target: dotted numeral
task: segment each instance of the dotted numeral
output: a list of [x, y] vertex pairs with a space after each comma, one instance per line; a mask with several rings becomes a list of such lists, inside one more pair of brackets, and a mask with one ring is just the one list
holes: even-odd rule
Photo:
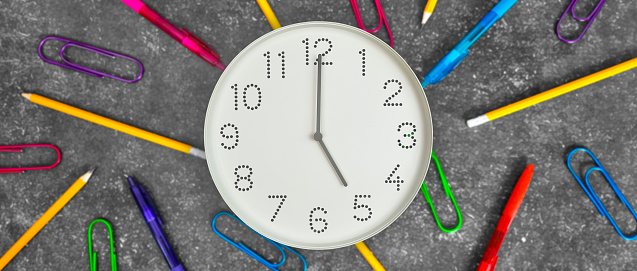
[[397, 191], [400, 191], [400, 184], [404, 183], [404, 180], [401, 180], [399, 176], [397, 175], [396, 175], [394, 180], [390, 179], [395, 175], [398, 170], [400, 166], [398, 163], [397, 166], [394, 168], [385, 181], [385, 183], [390, 184], [396, 184], [397, 188]]
[[398, 146], [404, 149], [408, 149], [413, 148], [416, 144], [416, 140], [414, 135], [416, 131], [416, 127], [413, 123], [409, 122], [404, 122], [398, 126], [398, 132], [401, 132], [402, 127], [406, 126], [412, 128], [410, 132], [403, 134], [403, 139], [405, 138], [409, 138], [412, 142], [408, 145], [403, 143], [400, 138], [399, 140], [398, 138]]
[[[314, 216], [314, 212], [318, 211], [323, 212], [323, 214], [327, 215], [327, 211], [324, 208], [320, 207], [316, 207], [311, 210], [309, 216], [309, 221], [310, 229], [314, 232], [319, 234], [326, 231], [328, 224], [327, 220], [324, 218], [320, 217], [316, 217]], [[314, 227], [318, 224], [322, 224], [323, 226], [322, 228], [318, 229], [318, 227]]]
[[[238, 129], [235, 125], [231, 123], [226, 123], [228, 124], [225, 124], [221, 127], [220, 132], [221, 136], [225, 139], [230, 139], [226, 141], [228, 142], [222, 142], [221, 145], [224, 149], [231, 150], [237, 147], [238, 146], [239, 138], [239, 134]], [[223, 131], [227, 129], [230, 130], [230, 135], [225, 134]], [[234, 130], [234, 134], [232, 134], [233, 129]]]
[[274, 213], [274, 214], [271, 219], [271, 222], [275, 222], [274, 221], [280, 210], [281, 209], [284, 202], [287, 197], [286, 195], [269, 195], [268, 198], [276, 199], [280, 199], [280, 202]]
[[[258, 109], [262, 100], [262, 93], [260, 87], [259, 87], [255, 84], [249, 84], [244, 87], [242, 95], [242, 101], [245, 108], [250, 110], [254, 110]], [[257, 92], [256, 93], [257, 98], [256, 105], [250, 105], [248, 104], [248, 100], [249, 90], [253, 89]], [[234, 93], [235, 110], [238, 110], [239, 106], [238, 107], [239, 99], [239, 89], [237, 84], [235, 84], [230, 87], [234, 90]]]
[[392, 84], [397, 85], [397, 89], [395, 93], [388, 97], [383, 104], [383, 106], [402, 106], [402, 103], [399, 103], [389, 102], [394, 98], [400, 93], [401, 93], [402, 88], [402, 84], [398, 80], [392, 79], [391, 79], [384, 83], [383, 89], [387, 89], [390, 84]]
[[363, 50], [359, 51], [359, 55], [360, 53], [362, 57], [362, 76], [365, 76], [365, 70], [366, 64], [365, 66], [366, 61], [364, 60], [366, 60], [365, 55], [366, 57], [365, 49], [361, 49]]
[[[270, 51], [268, 51], [263, 55], [266, 59], [266, 78], [270, 79], [271, 77], [271, 55]], [[286, 52], [282, 51], [277, 55], [281, 58], [281, 78], [285, 78], [285, 53]]]
[[354, 202], [354, 210], [356, 210], [362, 208], [366, 208], [368, 212], [368, 213], [367, 217], [361, 218], [363, 217], [359, 217], [356, 215], [352, 216], [355, 217], [353, 218], [359, 221], [368, 221], [372, 216], [372, 209], [366, 204], [359, 204], [358, 201], [359, 199], [363, 200], [361, 199], [371, 198], [371, 195], [355, 195]]
[[[333, 47], [332, 43], [329, 39], [325, 38], [318, 38], [314, 43], [313, 49], [318, 49], [320, 43], [324, 43], [328, 45], [327, 46], [326, 50], [322, 53], [320, 54], [323, 56], [323, 60], [325, 60], [325, 56], [331, 51]], [[310, 65], [310, 44], [309, 37], [301, 41], [305, 44], [305, 55], [306, 59], [305, 60], [306, 65]], [[312, 54], [313, 56], [316, 55], [316, 57], [313, 61], [315, 66], [316, 65], [318, 64], [318, 59], [317, 54]], [[322, 65], [333, 65], [333, 62], [322, 61]]]
[[[240, 165], [235, 168], [234, 176], [235, 175], [236, 176], [236, 180], [234, 183], [236, 189], [243, 192], [244, 191], [249, 191], [253, 186], [253, 182], [251, 179], [253, 172], [252, 168], [246, 165]], [[247, 183], [243, 185], [239, 183]]]

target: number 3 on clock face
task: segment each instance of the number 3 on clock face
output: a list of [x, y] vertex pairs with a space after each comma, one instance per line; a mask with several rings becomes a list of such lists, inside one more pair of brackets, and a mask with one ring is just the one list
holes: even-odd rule
[[310, 249], [330, 249], [354, 244], [375, 235], [395, 221], [411, 202], [423, 181], [429, 164], [432, 142], [432, 125], [428, 103], [418, 80], [404, 60], [392, 49], [374, 36], [353, 27], [330, 22], [309, 22], [288, 26], [268, 33], [245, 48], [229, 65], [217, 83], [210, 100], [205, 123], [205, 144], [207, 161], [215, 185], [226, 203], [247, 225], [270, 239], [291, 246]]

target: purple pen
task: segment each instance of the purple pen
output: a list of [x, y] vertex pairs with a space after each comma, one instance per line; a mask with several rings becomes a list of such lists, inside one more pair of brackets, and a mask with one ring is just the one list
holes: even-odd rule
[[141, 185], [137, 184], [131, 176], [125, 176], [130, 186], [130, 189], [139, 208], [149, 228], [168, 264], [172, 271], [185, 271], [177, 258], [163, 230], [163, 222], [157, 212], [154, 202], [148, 193]]

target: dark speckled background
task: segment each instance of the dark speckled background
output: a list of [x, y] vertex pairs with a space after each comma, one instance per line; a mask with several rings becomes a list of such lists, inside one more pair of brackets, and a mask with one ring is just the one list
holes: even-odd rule
[[[205, 63], [118, 0], [69, 1], [4, 0], [0, 2], [0, 144], [53, 143], [63, 150], [63, 161], [55, 170], [0, 175], [0, 253], [4, 253], [28, 228], [82, 173], [97, 165], [96, 174], [80, 193], [20, 252], [4, 270], [89, 270], [85, 229], [94, 218], [105, 218], [113, 223], [120, 270], [167, 270], [166, 264], [139, 213], [121, 175], [133, 174], [152, 194], [165, 221], [167, 234], [187, 270], [262, 270], [266, 268], [214, 235], [209, 225], [214, 214], [229, 210], [214, 186], [205, 161], [26, 102], [19, 94], [32, 91], [203, 149], [203, 125], [208, 100], [221, 71]], [[637, 5], [631, 0], [608, 1], [582, 41], [571, 46], [558, 40], [553, 28], [569, 1], [521, 0], [475, 44], [466, 60], [444, 81], [426, 89], [434, 121], [434, 149], [439, 156], [464, 217], [464, 226], [452, 235], [438, 230], [428, 205], [420, 195], [393, 225], [365, 242], [387, 270], [475, 270], [515, 182], [528, 162], [537, 166], [527, 194], [501, 250], [497, 270], [634, 270], [637, 265], [637, 243], [621, 239], [594, 207], [565, 167], [565, 155], [575, 146], [586, 146], [596, 153], [631, 203], [637, 206], [637, 177], [636, 100], [637, 71], [630, 71], [476, 128], [466, 128], [465, 120], [637, 56]], [[421, 78], [497, 1], [441, 0], [425, 29], [418, 28], [425, 0], [383, 1], [384, 8], [395, 38], [395, 48]], [[255, 1], [149, 0], [145, 3], [177, 25], [188, 29], [213, 46], [226, 64], [250, 42], [272, 30]], [[35, 51], [40, 40], [49, 35], [61, 36], [132, 56], [142, 61], [146, 70], [141, 81], [133, 84], [94, 77], [43, 63]], [[271, 0], [271, 5], [282, 25], [318, 20], [356, 25], [349, 1]], [[309, 262], [309, 270], [371, 270], [370, 266], [353, 246], [329, 251], [299, 250]], [[625, 231], [636, 233], [637, 224], [598, 175], [591, 182]], [[110, 62], [91, 53], [69, 49], [71, 58], [93, 67], [102, 67], [119, 74], [129, 74], [136, 69], [127, 62]], [[450, 202], [443, 196], [436, 172], [431, 167], [426, 179], [444, 223], [451, 226], [457, 221]], [[272, 247], [225, 220], [219, 226], [271, 259], [277, 259]], [[1, 165], [15, 164], [19, 161], [51, 161], [51, 153], [26, 152], [22, 155], [0, 154]], [[368, 26], [378, 23], [372, 1], [359, 3]], [[104, 228], [95, 228], [96, 249], [104, 253], [107, 248]], [[293, 256], [285, 270], [298, 270], [299, 261]], [[105, 253], [100, 254], [100, 270], [108, 269]], [[583, 13], [597, 1], [582, 0]], [[55, 49], [49, 48], [46, 55], [54, 56]], [[385, 31], [378, 35], [387, 41]]]

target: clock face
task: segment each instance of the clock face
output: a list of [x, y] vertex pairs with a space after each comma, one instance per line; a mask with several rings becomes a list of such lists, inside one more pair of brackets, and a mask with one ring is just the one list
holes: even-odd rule
[[[328, 22], [309, 22], [287, 26], [268, 33], [245, 48], [229, 65], [217, 83], [209, 103], [205, 124], [205, 146], [208, 165], [217, 188], [227, 204], [248, 226], [274, 241], [295, 247], [311, 249], [330, 249], [350, 245], [367, 239], [390, 225], [410, 204], [421, 186], [429, 164], [432, 145], [432, 125], [428, 103], [418, 80], [408, 65], [393, 49], [377, 38], [354, 27]], [[320, 68], [317, 59], [320, 53], [322, 57]]]

